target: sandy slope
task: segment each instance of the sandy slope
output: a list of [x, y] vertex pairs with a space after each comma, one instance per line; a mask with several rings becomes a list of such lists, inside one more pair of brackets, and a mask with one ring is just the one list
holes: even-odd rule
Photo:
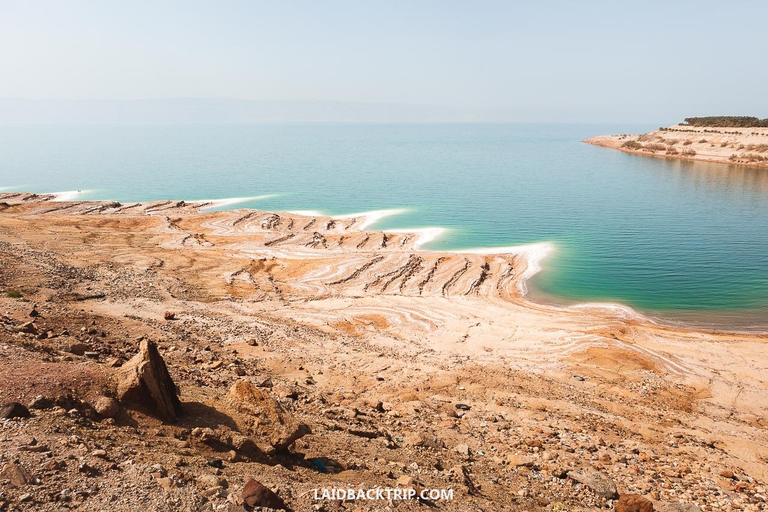
[[664, 130], [658, 130], [639, 135], [621, 134], [597, 136], [583, 141], [591, 144], [616, 149], [626, 152], [659, 157], [745, 165], [760, 167], [768, 167], [768, 128], [709, 128], [674, 125]]
[[[8, 423], [0, 435], [0, 465], [16, 458], [43, 476], [42, 486], [3, 490], [0, 498], [15, 504], [25, 492], [38, 507], [70, 506], [140, 510], [146, 501], [186, 509], [233, 506], [247, 476], [255, 477], [278, 491], [297, 510], [313, 510], [312, 488], [337, 485], [396, 486], [398, 477], [409, 476], [424, 486], [456, 489], [456, 499], [438, 504], [440, 510], [583, 510], [614, 505], [565, 475], [569, 469], [593, 468], [616, 483], [620, 493], [636, 492], [662, 506], [675, 502], [696, 503], [703, 508], [762, 510], [766, 506], [768, 366], [764, 334], [718, 333], [662, 327], [620, 308], [565, 309], [530, 303], [519, 295], [529, 261], [517, 254], [441, 253], [415, 250], [416, 235], [361, 231], [365, 218], [336, 219], [247, 210], [199, 213], [199, 206], [170, 201], [140, 204], [51, 202], [51, 197], [0, 193], [0, 281], [3, 291], [19, 289], [24, 299], [3, 298], [2, 360], [7, 371], [0, 373], [0, 402], [32, 400], [36, 395], [69, 393], [86, 402], [108, 389], [110, 356], [125, 360], [136, 351], [139, 334], [158, 340], [182, 393], [186, 412], [177, 425], [163, 425], [138, 411], [128, 411], [111, 425], [41, 411], [25, 423]], [[273, 394], [314, 430], [288, 453], [254, 464], [229, 458], [220, 470], [230, 487], [207, 497], [194, 482], [211, 469], [204, 458], [218, 455], [215, 448], [188, 444], [194, 427], [211, 426], [222, 440], [232, 432], [226, 421], [210, 424], [210, 414], [225, 414], [220, 399], [238, 377], [258, 382], [268, 377], [274, 380]], [[95, 446], [104, 446], [121, 472], [104, 469], [101, 477], [89, 477], [71, 468], [45, 471], [42, 455], [22, 449], [30, 435], [55, 447], [47, 458], [84, 460]], [[127, 479], [131, 485], [118, 497], [105, 490], [58, 499], [62, 487], [80, 488]], [[37, 302], [43, 339], [11, 331], [25, 320], [33, 303]], [[148, 468], [159, 463], [175, 475], [173, 489], [160, 488]], [[74, 342], [86, 343], [97, 355], [93, 360], [68, 353]], [[311, 461], [323, 457], [336, 463], [328, 473], [319, 473]], [[392, 503], [359, 504], [362, 510], [382, 510]], [[178, 313], [175, 321], [162, 320], [167, 309]], [[399, 509], [421, 508], [417, 503], [401, 503]], [[324, 503], [328, 511], [344, 508], [337, 503]]]

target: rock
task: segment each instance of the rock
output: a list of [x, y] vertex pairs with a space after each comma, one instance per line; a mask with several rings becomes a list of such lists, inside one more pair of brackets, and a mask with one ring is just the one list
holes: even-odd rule
[[535, 466], [535, 463], [532, 458], [524, 455], [513, 455], [508, 458], [509, 465], [516, 467], [526, 467], [530, 468]]
[[309, 427], [297, 421], [274, 399], [266, 392], [243, 380], [239, 380], [231, 388], [225, 400], [228, 406], [232, 410], [234, 418], [240, 430], [259, 437], [266, 437], [272, 447], [276, 450], [284, 450], [294, 442], [310, 432]]
[[208, 489], [216, 487], [223, 488], [228, 488], [228, 482], [225, 478], [211, 474], [203, 474], [196, 479], [196, 483], [199, 488], [204, 489]]
[[17, 487], [21, 487], [32, 483], [33, 477], [24, 467], [17, 463], [11, 462], [5, 466], [0, 474], [0, 480], [8, 480], [13, 485]]
[[101, 458], [106, 458], [107, 454], [105, 450], [101, 449], [96, 449], [98, 450], [94, 450], [91, 455], [94, 457]]
[[19, 332], [36, 335], [38, 334], [38, 331], [36, 325], [31, 321], [21, 325], [18, 329]]
[[53, 400], [42, 396], [43, 395], [38, 395], [28, 406], [28, 408], [37, 410], [50, 409], [55, 405]]
[[41, 466], [43, 470], [50, 471], [58, 471], [66, 468], [66, 464], [64, 461], [56, 460], [49, 460]]
[[162, 464], [157, 463], [149, 467], [150, 474], [157, 474], [161, 477], [165, 477], [167, 473], [165, 469]]
[[205, 489], [201, 492], [202, 495], [207, 497], [218, 496], [222, 495], [223, 493], [223, 487], [217, 486]]
[[733, 479], [734, 478], [734, 474], [733, 471], [727, 469], [722, 471], [721, 470], [720, 475], [721, 477], [729, 479]]
[[208, 466], [220, 469], [224, 468], [223, 467], [223, 461], [221, 458], [215, 457], [209, 457], [205, 459]]
[[599, 496], [606, 499], [614, 499], [618, 497], [617, 489], [615, 484], [611, 479], [592, 469], [587, 470], [573, 471], [568, 472], [568, 477], [590, 488]]
[[37, 311], [36, 306], [33, 306], [33, 307], [29, 313], [29, 316], [34, 318], [39, 316], [39, 312]]
[[409, 432], [404, 435], [405, 443], [411, 446], [428, 448], [434, 450], [441, 450], [444, 446], [444, 442], [439, 438], [436, 435], [417, 432]]
[[21, 418], [27, 418], [31, 416], [29, 410], [25, 406], [20, 403], [16, 402], [12, 402], [7, 404], [0, 407], [0, 419]]
[[523, 441], [528, 447], [535, 448], [541, 448], [542, 446], [542, 442], [537, 439], [527, 438]]
[[95, 411], [101, 416], [105, 418], [113, 418], [118, 414], [119, 410], [119, 406], [118, 402], [114, 399], [106, 396], [100, 396], [95, 402], [93, 406]]
[[471, 452], [469, 446], [465, 444], [460, 444], [454, 447], [454, 451], [455, 451], [460, 454], [465, 456], [469, 456]]
[[697, 505], [688, 503], [665, 503], [660, 505], [660, 512], [701, 512], [701, 509]]
[[407, 475], [403, 475], [397, 479], [396, 484], [399, 486], [406, 487], [410, 487], [414, 485], [415, 485], [415, 480], [411, 477]]
[[176, 316], [176, 313], [172, 311], [165, 311], [164, 314], [164, 319], [167, 320], [175, 320]]
[[165, 421], [172, 422], [181, 414], [181, 403], [177, 395], [177, 389], [159, 352], [155, 343], [146, 339], [141, 341], [139, 353], [121, 367], [118, 372], [119, 377], [117, 395], [120, 401], [151, 404], [157, 416]]
[[166, 490], [171, 490], [174, 486], [174, 482], [171, 478], [167, 477], [163, 477], [156, 479], [157, 484], [161, 487]]
[[574, 375], [571, 377], [575, 380], [580, 381], [585, 381], [585, 377], [578, 375]]
[[454, 405], [457, 410], [469, 411], [471, 408], [469, 405], [461, 403], [458, 403]]
[[616, 512], [653, 512], [654, 508], [653, 503], [645, 498], [637, 494], [622, 494], [619, 499], [615, 507]]
[[267, 377], [254, 384], [258, 387], [268, 388], [272, 388], [273, 384], [272, 380], [268, 377]]
[[78, 467], [78, 472], [85, 474], [92, 477], [101, 475], [101, 471], [99, 469], [84, 462], [81, 462]]
[[88, 345], [81, 343], [74, 343], [68, 346], [68, 352], [80, 356], [84, 355], [89, 349]]
[[262, 507], [283, 510], [287, 509], [285, 502], [272, 491], [254, 479], [249, 479], [242, 492], [242, 499], [244, 504], [248, 507]]

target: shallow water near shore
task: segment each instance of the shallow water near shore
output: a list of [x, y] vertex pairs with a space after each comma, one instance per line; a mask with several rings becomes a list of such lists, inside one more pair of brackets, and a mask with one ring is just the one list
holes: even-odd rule
[[606, 133], [642, 133], [656, 126], [634, 125], [456, 124], [266, 124], [254, 125], [138, 126], [0, 126], [0, 189], [38, 192], [85, 191], [69, 198], [130, 200], [242, 198], [220, 208], [256, 208], [270, 210], [313, 210], [331, 214], [400, 209], [399, 213], [379, 219], [373, 229], [397, 229], [439, 226], [447, 229], [425, 248], [462, 249], [548, 242], [555, 248], [541, 263], [543, 270], [528, 284], [533, 299], [560, 302], [619, 302], [668, 321], [715, 327], [768, 329], [768, 170], [753, 168], [642, 157], [580, 143], [585, 138]]

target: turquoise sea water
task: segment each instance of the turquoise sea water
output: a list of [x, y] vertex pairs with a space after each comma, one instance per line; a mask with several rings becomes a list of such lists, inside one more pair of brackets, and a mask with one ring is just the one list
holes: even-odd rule
[[404, 213], [381, 220], [374, 228], [441, 226], [449, 229], [430, 248], [468, 248], [550, 242], [556, 249], [543, 263], [543, 270], [530, 284], [533, 298], [560, 302], [617, 301], [667, 320], [726, 327], [768, 329], [768, 170], [642, 157], [580, 143], [586, 137], [609, 133], [641, 133], [656, 127], [641, 125], [454, 124], [276, 124], [272, 125], [102, 126], [0, 126], [0, 188], [38, 192], [85, 190], [81, 198], [127, 201], [273, 196], [230, 206], [280, 210], [315, 210], [337, 214], [403, 207]]

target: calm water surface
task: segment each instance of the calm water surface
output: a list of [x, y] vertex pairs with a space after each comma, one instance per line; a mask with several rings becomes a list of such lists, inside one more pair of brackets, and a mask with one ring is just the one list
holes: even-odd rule
[[768, 329], [768, 170], [641, 157], [583, 144], [580, 140], [597, 134], [645, 132], [655, 126], [601, 125], [449, 124], [285, 125], [117, 126], [0, 126], [0, 188], [40, 192], [87, 190], [81, 198], [127, 201], [273, 196], [230, 206], [286, 210], [308, 209], [337, 214], [402, 207], [406, 211], [378, 222], [377, 228], [441, 226], [449, 229], [430, 245], [433, 249], [499, 246], [546, 241], [556, 249], [543, 263], [544, 270], [531, 283], [533, 297], [561, 302], [618, 301], [667, 320], [726, 327]]

